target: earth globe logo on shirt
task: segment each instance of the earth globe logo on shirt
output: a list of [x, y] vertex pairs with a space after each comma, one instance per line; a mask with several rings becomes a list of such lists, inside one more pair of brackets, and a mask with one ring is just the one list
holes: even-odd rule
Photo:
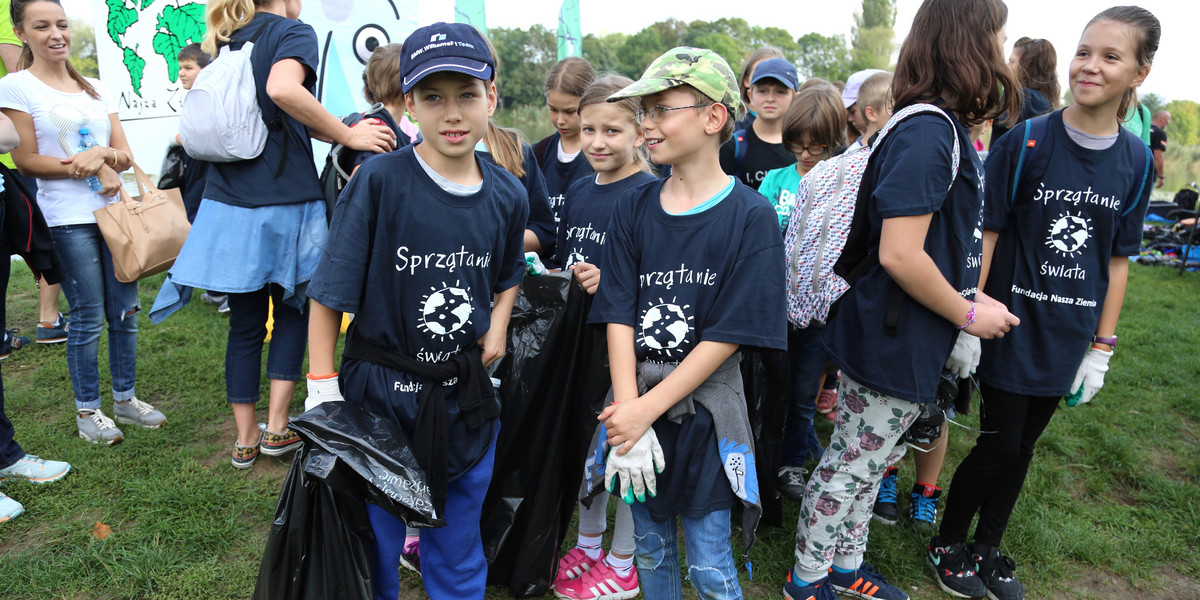
[[1051, 225], [1046, 243], [1054, 251], [1065, 257], [1074, 257], [1082, 252], [1091, 236], [1092, 227], [1089, 220], [1081, 214], [1075, 215], [1068, 213], [1062, 215]]
[[668, 302], [660, 298], [657, 303], [650, 302], [641, 319], [639, 337], [642, 344], [660, 355], [675, 358], [682, 358], [684, 351], [680, 347], [692, 329], [693, 317], [687, 314], [688, 304], [682, 307], [675, 303], [675, 298]]
[[420, 321], [418, 328], [436, 338], [443, 340], [452, 336], [471, 322], [472, 305], [469, 290], [459, 287], [460, 281], [452, 285], [443, 283], [441, 288], [431, 287], [431, 293], [423, 298]]

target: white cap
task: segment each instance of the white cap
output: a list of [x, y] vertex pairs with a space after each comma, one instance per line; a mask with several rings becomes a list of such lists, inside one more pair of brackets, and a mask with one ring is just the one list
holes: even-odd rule
[[842, 97], [845, 109], [856, 103], [861, 85], [870, 77], [875, 74], [886, 72], [880, 69], [866, 69], [852, 74], [848, 79], [842, 93]]

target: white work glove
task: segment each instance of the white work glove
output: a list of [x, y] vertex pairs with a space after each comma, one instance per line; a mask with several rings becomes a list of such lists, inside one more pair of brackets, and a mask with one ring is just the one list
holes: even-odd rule
[[645, 502], [647, 491], [651, 497], [657, 496], [656, 473], [661, 473], [665, 467], [665, 459], [662, 449], [652, 428], [643, 435], [625, 455], [618, 455], [615, 449], [609, 451], [606, 463], [605, 476], [605, 488], [611, 493], [616, 493], [616, 480], [619, 476], [621, 489], [620, 497], [627, 504], [631, 505], [636, 501]]
[[961, 330], [957, 337], [952, 351], [945, 364], [945, 368], [962, 380], [968, 378], [975, 371], [980, 361], [981, 351], [979, 338]]
[[338, 377], [335, 375], [331, 377], [319, 379], [315, 379], [310, 376], [306, 377], [307, 385], [307, 395], [304, 406], [306, 412], [320, 404], [327, 402], [340, 402], [344, 400], [339, 387]]
[[1069, 408], [1080, 404], [1089, 402], [1103, 386], [1105, 373], [1108, 369], [1108, 363], [1113, 354], [1113, 351], [1105, 351], [1092, 347], [1088, 351], [1081, 364], [1066, 398], [1066, 403]]

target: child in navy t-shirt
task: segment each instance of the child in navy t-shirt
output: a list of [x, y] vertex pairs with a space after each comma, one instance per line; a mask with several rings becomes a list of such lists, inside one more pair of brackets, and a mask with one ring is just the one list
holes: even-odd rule
[[[601, 278], [601, 259], [614, 207], [625, 193], [658, 180], [651, 172], [636, 114], [641, 105], [634, 98], [608, 104], [607, 97], [634, 83], [629, 78], [608, 74], [589, 85], [580, 101], [581, 149], [596, 172], [596, 176], [580, 179], [571, 186], [562, 214], [555, 256], [551, 266], [571, 270], [588, 294], [595, 294]], [[607, 493], [587, 505], [579, 504], [578, 544], [560, 558], [554, 591], [561, 598], [595, 598], [592, 591], [603, 585], [611, 595], [638, 593], [639, 589], [637, 570], [632, 563], [635, 549], [632, 516], [628, 505], [618, 502], [610, 552], [605, 556], [600, 543], [607, 526]]]
[[609, 98], [641, 98], [643, 131], [654, 163], [672, 165], [671, 178], [633, 189], [617, 201], [603, 251], [604, 274], [588, 322], [607, 324], [613, 400], [600, 415], [603, 425], [586, 480], [597, 486], [599, 477], [621, 481], [621, 497], [632, 506], [641, 586], [647, 598], [678, 598], [681, 585], [676, 546], [676, 519], [682, 516], [691, 580], [702, 597], [735, 598], [741, 594], [730, 541], [732, 506], [742, 503], [742, 535], [747, 551], [752, 544], [761, 508], [752, 433], [748, 421], [737, 352], [742, 346], [780, 350], [786, 348], [783, 248], [775, 213], [765, 199], [719, 169], [718, 147], [732, 132], [732, 118], [739, 103], [736, 78], [724, 60], [710, 50], [674, 47], [650, 65], [642, 79]]
[[734, 138], [724, 144], [720, 150], [720, 165], [724, 172], [738, 178], [756, 191], [768, 172], [795, 163], [795, 156], [784, 147], [782, 136], [783, 120], [799, 85], [795, 66], [783, 58], [772, 58], [759, 63], [755, 68], [748, 94], [756, 111], [756, 117], [749, 127], [736, 133]]
[[[413, 441], [414, 455], [428, 482], [435, 512], [447, 525], [420, 531], [423, 581], [428, 596], [437, 599], [482, 598], [488, 572], [480, 535], [480, 513], [492, 470], [500, 407], [483, 367], [504, 355], [506, 328], [525, 266], [521, 244], [529, 207], [517, 178], [477, 156], [474, 147], [486, 131], [488, 116], [496, 101], [491, 54], [477, 30], [467, 25], [439, 23], [416, 30], [405, 42], [400, 66], [407, 107], [418, 119], [423, 142], [364, 162], [343, 193], [331, 223], [331, 242], [307, 291], [311, 299], [309, 404], [346, 399], [373, 413], [394, 420]], [[395, 599], [399, 593], [398, 566], [404, 543], [404, 522], [370, 503], [367, 510], [375, 533], [374, 587], [377, 599]], [[340, 381], [334, 370], [334, 353], [342, 311], [357, 314], [348, 333]]]
[[588, 61], [580, 57], [568, 57], [555, 64], [548, 73], [545, 85], [545, 93], [549, 115], [556, 132], [534, 144], [534, 152], [545, 179], [550, 207], [554, 214], [556, 224], [562, 220], [560, 212], [565, 200], [568, 188], [576, 181], [592, 172], [591, 166], [581, 150], [578, 105], [585, 90], [596, 77], [596, 72]]
[[1040, 436], [1065, 395], [1068, 407], [1087, 402], [1100, 390], [1117, 343], [1116, 328], [1126, 287], [1130, 257], [1139, 254], [1143, 222], [1156, 176], [1149, 147], [1118, 122], [1136, 96], [1134, 92], [1149, 73], [1160, 30], [1158, 19], [1139, 7], [1115, 7], [1099, 14], [1086, 26], [1069, 69], [1074, 105], [1018, 125], [993, 144], [986, 163], [987, 181], [983, 238], [986, 256], [992, 257], [981, 289], [995, 301], [1006, 304], [1022, 325], [999, 339], [963, 343], [983, 352], [978, 368], [982, 401], [980, 427], [986, 432], [956, 470], [939, 534], [942, 544], [965, 544], [971, 520], [980, 515], [968, 553], [977, 556], [977, 574], [990, 597], [1014, 597], [1023, 590], [1011, 571], [1013, 563], [999, 548]]

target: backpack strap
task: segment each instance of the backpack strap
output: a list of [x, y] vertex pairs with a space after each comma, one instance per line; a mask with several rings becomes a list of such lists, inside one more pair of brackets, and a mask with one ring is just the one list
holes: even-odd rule
[[[1042, 154], [1038, 150], [1039, 146], [1045, 146], [1050, 129], [1049, 124], [1049, 114], [1024, 121], [1024, 135], [1010, 189], [1010, 206], [1015, 206], [1016, 198], [1022, 182], [1021, 175], [1027, 162], [1032, 166], [1036, 158]], [[1044, 173], [1044, 168], [1032, 171], [1039, 174]]]
[[[352, 127], [368, 117], [379, 113], [385, 110], [383, 103], [379, 102], [372, 106], [362, 113], [352, 113], [343, 118], [342, 122], [348, 126]], [[337, 174], [344, 180], [350, 179], [351, 175], [341, 164], [341, 154], [346, 148], [343, 144], [335, 143], [329, 152], [333, 160], [332, 164]]]
[[747, 133], [746, 129], [739, 129], [734, 132], [733, 136], [734, 146], [735, 172], [733, 175], [740, 180], [743, 173], [743, 168], [747, 153], [747, 146], [746, 139]]
[[[1128, 205], [1120, 214], [1122, 218], [1128, 214], [1139, 204], [1149, 176], [1150, 165], [1153, 164], [1152, 152], [1149, 146], [1145, 145], [1139, 137], [1132, 135], [1128, 135], [1129, 143], [1132, 147], [1132, 151], [1135, 157], [1135, 173], [1141, 170], [1141, 176], [1136, 194], [1133, 196], [1133, 200]], [[1138, 169], [1139, 162], [1141, 169]]]

